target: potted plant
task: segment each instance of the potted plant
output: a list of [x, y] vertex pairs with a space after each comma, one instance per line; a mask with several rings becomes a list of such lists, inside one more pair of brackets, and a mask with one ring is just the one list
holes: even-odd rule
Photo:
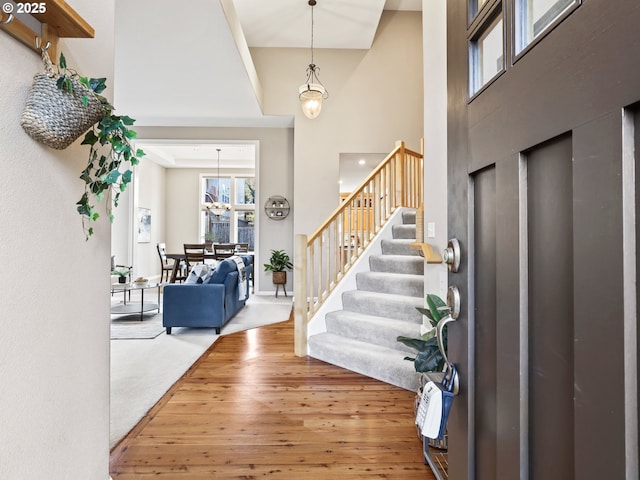
[[94, 233], [92, 223], [99, 218], [94, 204], [105, 199], [105, 208], [109, 218], [113, 221], [112, 207], [117, 207], [120, 195], [132, 179], [132, 168], [145, 153], [140, 149], [135, 150], [131, 142], [137, 136], [135, 131], [128, 128], [136, 121], [128, 116], [114, 115], [114, 108], [106, 98], [100, 95], [106, 88], [106, 78], [84, 78], [73, 70], [68, 69], [64, 55], [60, 54], [59, 65], [55, 70], [44, 48], [43, 57], [47, 74], [36, 74], [20, 124], [26, 132], [39, 142], [56, 149], [63, 149], [85, 133], [82, 145], [90, 145], [88, 161], [80, 176], [84, 183], [84, 193], [77, 203], [77, 211], [81, 215], [83, 228], [87, 240]]
[[[414, 361], [415, 370], [422, 373], [431, 372], [441, 372], [444, 368], [444, 358], [440, 350], [436, 336], [437, 327], [440, 321], [450, 314], [450, 309], [446, 304], [439, 296], [432, 294], [427, 294], [426, 300], [428, 309], [417, 307], [417, 310], [427, 317], [432, 328], [425, 333], [421, 338], [414, 338], [398, 336], [397, 340], [417, 350], [416, 357], [405, 357], [406, 360]], [[445, 352], [447, 348], [447, 329], [442, 329], [442, 341]]]
[[268, 264], [264, 264], [265, 271], [272, 271], [272, 278], [273, 284], [280, 285], [286, 284], [286, 270], [292, 270], [293, 265], [288, 254], [283, 250], [271, 250], [271, 256]]
[[112, 270], [112, 274], [118, 276], [118, 282], [123, 284], [128, 282], [127, 281], [127, 277], [130, 273], [131, 269], [128, 267], [119, 267]]
[[[405, 357], [405, 360], [413, 361], [416, 372], [423, 373], [423, 381], [429, 372], [443, 372], [445, 368], [445, 360], [438, 344], [438, 340], [436, 335], [438, 324], [450, 314], [450, 309], [446, 304], [439, 296], [432, 294], [428, 294], [426, 298], [427, 308], [416, 307], [418, 310], [429, 319], [429, 323], [432, 327], [420, 338], [414, 338], [398, 336], [397, 340], [408, 346], [414, 348], [417, 352], [415, 357]], [[429, 446], [435, 448], [444, 450], [448, 449], [448, 437], [446, 434], [443, 439], [428, 439]], [[445, 324], [442, 329], [442, 343], [445, 355], [447, 350], [447, 329]], [[416, 407], [420, 400], [421, 391], [417, 394], [415, 403]], [[418, 436], [422, 441], [422, 435], [418, 429]]]

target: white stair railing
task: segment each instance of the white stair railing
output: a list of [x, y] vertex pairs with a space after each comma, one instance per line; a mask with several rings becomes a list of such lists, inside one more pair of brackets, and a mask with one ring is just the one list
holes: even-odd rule
[[296, 235], [294, 250], [294, 281], [295, 353], [299, 356], [307, 356], [307, 324], [381, 228], [398, 207], [418, 208], [423, 202], [423, 155], [405, 148], [404, 142], [398, 141], [395, 148], [343, 202], [311, 236]]

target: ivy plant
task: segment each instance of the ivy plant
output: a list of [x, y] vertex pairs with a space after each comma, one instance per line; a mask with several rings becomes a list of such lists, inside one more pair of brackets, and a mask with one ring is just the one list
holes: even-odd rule
[[[432, 294], [426, 296], [427, 308], [417, 307], [417, 310], [428, 318], [432, 328], [420, 338], [413, 338], [401, 336], [396, 337], [398, 341], [417, 350], [417, 355], [414, 357], [405, 357], [405, 360], [413, 361], [416, 372], [421, 372], [442, 371], [444, 367], [444, 358], [438, 346], [436, 335], [436, 328], [439, 322], [450, 314], [450, 309], [446, 304], [439, 296]], [[447, 324], [442, 331], [444, 351], [447, 351]]]
[[[61, 53], [59, 63], [60, 74], [57, 83], [59, 89], [73, 91], [71, 78], [75, 78], [88, 89], [88, 93], [96, 96], [104, 108], [104, 115], [86, 134], [81, 144], [90, 146], [88, 162], [80, 177], [84, 182], [85, 192], [77, 203], [77, 211], [81, 215], [84, 233], [87, 240], [94, 232], [92, 224], [100, 217], [95, 205], [105, 199], [105, 209], [112, 223], [114, 218], [112, 208], [118, 206], [120, 194], [125, 191], [132, 178], [132, 167], [138, 164], [144, 153], [141, 149], [135, 149], [130, 142], [138, 136], [130, 127], [134, 124], [135, 120], [125, 115], [119, 116], [114, 114], [115, 109], [106, 98], [100, 95], [106, 88], [106, 78], [91, 78], [79, 76], [75, 71], [68, 69], [64, 55]], [[86, 105], [88, 97], [84, 96], [83, 101]]]

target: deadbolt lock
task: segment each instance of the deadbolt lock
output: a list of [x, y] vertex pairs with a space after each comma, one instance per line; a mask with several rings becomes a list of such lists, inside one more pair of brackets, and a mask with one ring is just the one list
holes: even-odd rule
[[444, 262], [448, 264], [449, 270], [454, 273], [458, 272], [460, 265], [461, 256], [460, 247], [459, 241], [454, 238], [449, 240], [447, 248], [444, 251], [442, 255]]

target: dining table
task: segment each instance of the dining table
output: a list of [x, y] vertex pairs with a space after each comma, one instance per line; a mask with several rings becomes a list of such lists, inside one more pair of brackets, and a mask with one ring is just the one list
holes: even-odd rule
[[[175, 283], [180, 269], [180, 265], [184, 262], [186, 257], [184, 252], [180, 253], [166, 253], [166, 258], [174, 260], [173, 268], [169, 282], [171, 283]], [[204, 258], [206, 261], [207, 259], [218, 260], [217, 256], [212, 252], [205, 251]], [[252, 251], [239, 253], [242, 255], [247, 255], [251, 256], [253, 261], [254, 252]]]

